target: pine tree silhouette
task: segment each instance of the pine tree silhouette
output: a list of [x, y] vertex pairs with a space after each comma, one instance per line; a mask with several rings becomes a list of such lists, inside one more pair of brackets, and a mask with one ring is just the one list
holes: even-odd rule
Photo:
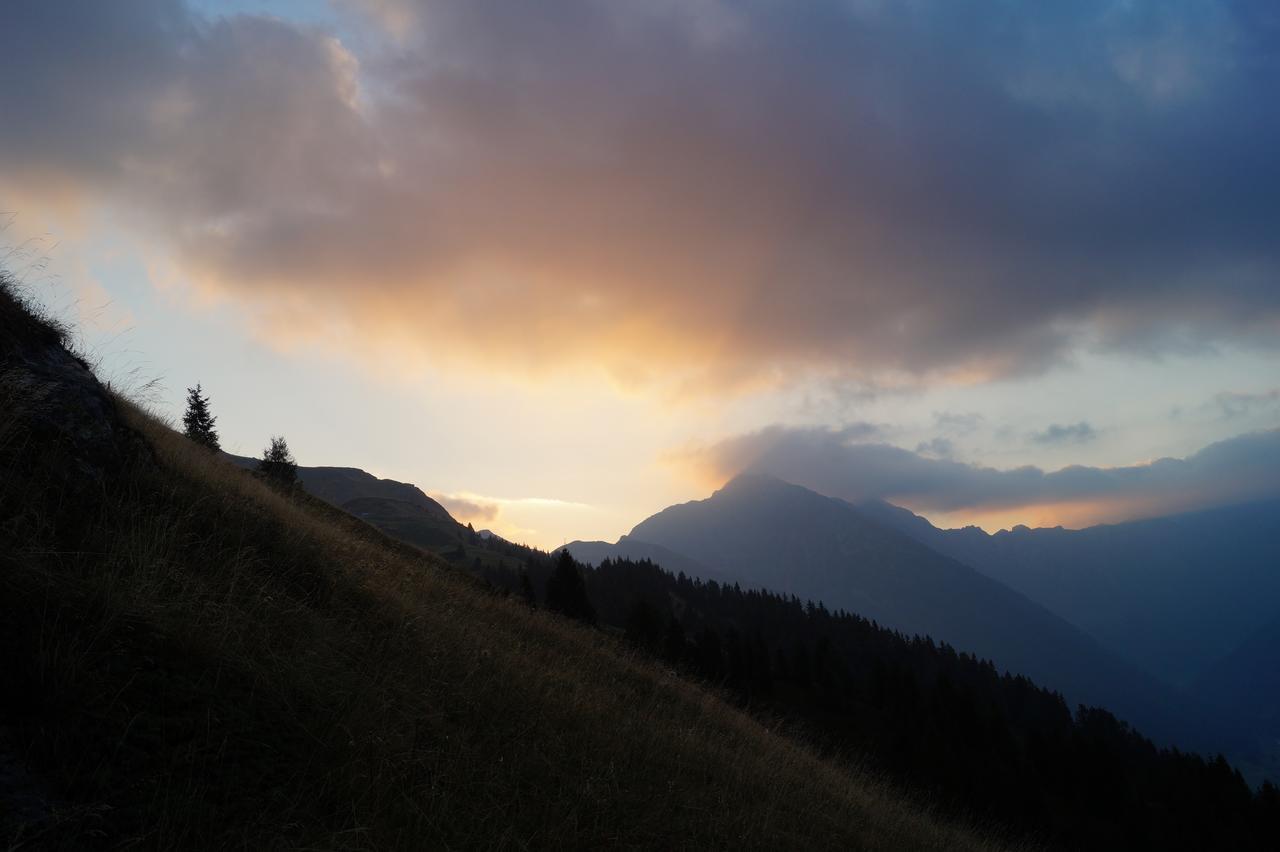
[[187, 409], [183, 418], [184, 432], [187, 437], [212, 451], [216, 452], [220, 450], [218, 435], [215, 429], [216, 419], [209, 410], [209, 399], [202, 391], [201, 385], [197, 384], [195, 388], [188, 388]]
[[628, 641], [650, 651], [658, 646], [662, 636], [662, 625], [657, 608], [646, 599], [641, 599], [636, 601], [628, 611], [625, 622], [625, 636]]
[[545, 591], [545, 599], [547, 608], [593, 625], [596, 620], [596, 614], [587, 595], [583, 578], [576, 562], [567, 550], [561, 550], [553, 574], [548, 578]]
[[537, 608], [537, 599], [535, 591], [527, 569], [521, 569], [520, 576], [521, 592], [527, 604], [532, 608]]
[[673, 665], [682, 663], [687, 654], [687, 644], [683, 628], [673, 613], [669, 619], [663, 639], [662, 659]]
[[297, 479], [297, 464], [290, 451], [285, 440], [282, 436], [273, 436], [269, 445], [264, 451], [263, 457], [258, 466], [258, 470], [270, 481], [286, 488], [294, 485]]

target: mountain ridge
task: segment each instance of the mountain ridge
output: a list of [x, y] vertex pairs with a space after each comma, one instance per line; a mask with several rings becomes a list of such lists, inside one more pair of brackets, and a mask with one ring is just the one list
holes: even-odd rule
[[[413, 484], [378, 477], [358, 467], [342, 466], [299, 466], [297, 470], [299, 480], [309, 493], [339, 508], [353, 500], [363, 498], [375, 498], [405, 502], [419, 507], [436, 518], [454, 520], [445, 507]], [[239, 467], [250, 470], [257, 470], [259, 459], [224, 453], [226, 457]]]
[[[858, 512], [855, 506], [772, 477], [749, 474], [735, 478], [707, 498], [670, 506], [636, 525], [627, 538], [661, 546], [714, 569], [745, 586], [766, 588], [843, 608], [909, 634], [927, 635], [995, 662], [1000, 667], [1027, 675], [1045, 686], [1061, 690], [1073, 702], [1107, 706], [1157, 738], [1203, 748], [1202, 732], [1210, 727], [1198, 709], [1180, 707], [1171, 688], [1108, 651], [1093, 638], [1038, 603], [964, 563], [937, 552], [906, 535]], [[1220, 749], [1227, 734], [1218, 732], [1208, 738]]]
[[1173, 684], [1185, 687], [1273, 618], [1280, 617], [1280, 535], [1280, 500], [1262, 500], [1134, 521], [1078, 529], [1021, 527], [989, 534], [975, 527], [943, 530], [907, 510], [879, 500], [851, 505], [934, 549], [966, 563], [1044, 605], [1134, 663]]

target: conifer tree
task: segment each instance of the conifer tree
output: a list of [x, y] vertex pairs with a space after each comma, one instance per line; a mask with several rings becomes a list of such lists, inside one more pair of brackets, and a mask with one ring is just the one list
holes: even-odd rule
[[587, 595], [584, 581], [577, 564], [568, 550], [561, 550], [553, 574], [546, 582], [545, 599], [547, 608], [593, 625], [596, 620], [596, 614]]
[[669, 663], [673, 665], [681, 663], [686, 656], [687, 644], [683, 628], [673, 613], [668, 623], [664, 637], [662, 656]]
[[263, 458], [259, 463], [258, 470], [268, 479], [279, 486], [290, 487], [295, 484], [297, 477], [297, 464], [289, 449], [285, 440], [282, 436], [273, 436], [269, 445], [264, 451]]
[[627, 614], [625, 624], [625, 635], [627, 640], [640, 647], [647, 649], [653, 649], [658, 645], [662, 632], [662, 626], [658, 610], [647, 599], [641, 598], [634, 603]]
[[520, 573], [521, 592], [527, 604], [532, 608], [537, 609], [537, 599], [535, 591], [527, 569], [523, 569]]
[[184, 432], [187, 437], [212, 451], [216, 452], [220, 450], [219, 438], [215, 428], [216, 419], [209, 410], [209, 399], [202, 391], [201, 385], [198, 383], [195, 388], [188, 388], [187, 409], [183, 418]]

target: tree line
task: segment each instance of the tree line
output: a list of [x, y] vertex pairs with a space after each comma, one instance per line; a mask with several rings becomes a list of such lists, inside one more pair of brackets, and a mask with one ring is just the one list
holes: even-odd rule
[[852, 765], [870, 768], [945, 812], [983, 823], [996, 823], [1053, 848], [1235, 850], [1280, 848], [1280, 791], [1269, 781], [1255, 791], [1221, 754], [1210, 758], [1156, 745], [1102, 707], [1069, 707], [1063, 696], [930, 637], [905, 635], [848, 612], [782, 594], [671, 574], [650, 561], [606, 560], [597, 569], [577, 563], [566, 550], [550, 556], [503, 542], [512, 555], [524, 550], [520, 571], [487, 570], [487, 580], [529, 602], [619, 634], [638, 652], [709, 683], [761, 718], [782, 722], [822, 750]]
[[[187, 406], [183, 416], [184, 435], [195, 443], [213, 453], [221, 452], [220, 440], [216, 427], [217, 418], [212, 414], [209, 397], [204, 393], [201, 385], [197, 383], [196, 388], [187, 388]], [[285, 490], [293, 488], [297, 481], [297, 464], [283, 436], [272, 436], [258, 463], [257, 471], [265, 480]]]

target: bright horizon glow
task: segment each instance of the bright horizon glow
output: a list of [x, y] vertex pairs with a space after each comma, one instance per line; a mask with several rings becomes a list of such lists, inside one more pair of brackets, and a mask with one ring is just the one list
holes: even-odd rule
[[[940, 435], [953, 435], [957, 459], [1006, 469], [1032, 463], [1053, 471], [1076, 463], [1109, 467], [1191, 454], [1206, 444], [1252, 429], [1280, 426], [1280, 404], [1226, 417], [1217, 396], [1225, 392], [1268, 399], [1274, 360], [1244, 351], [1158, 361], [1099, 355], [1035, 379], [891, 392], [849, 404], [821, 385], [690, 399], [620, 387], [611, 376], [584, 370], [533, 379], [494, 372], [484, 366], [444, 371], [422, 363], [400, 363], [383, 372], [371, 350], [319, 352], [315, 347], [280, 347], [241, 319], [233, 302], [210, 301], [172, 269], [163, 284], [154, 280], [158, 264], [125, 235], [87, 226], [81, 232], [56, 233], [56, 222], [45, 220], [34, 237], [55, 249], [31, 287], [58, 311], [73, 316], [103, 378], [127, 390], [158, 378], [163, 386], [148, 393], [156, 411], [177, 421], [188, 385], [200, 381], [210, 394], [228, 452], [258, 456], [271, 433], [284, 433], [302, 465], [359, 467], [381, 478], [414, 483], [447, 507], [460, 522], [548, 550], [575, 539], [614, 541], [650, 514], [675, 503], [706, 498], [730, 476], [700, 473], [683, 463], [682, 451], [776, 422], [782, 410], [797, 424], [865, 420], [885, 424], [890, 443], [908, 449]], [[1159, 515], [1159, 511], [1120, 503], [1066, 503], [1015, 508], [941, 511], [888, 498], [941, 526], [977, 526], [991, 533], [1019, 525], [1079, 527]], [[1082, 446], [1040, 446], [1031, 437], [1048, 422], [1071, 421], [1076, 412], [1108, 404], [1120, 417], [1099, 427], [1100, 437]], [[987, 412], [978, 425], [948, 426], [944, 414], [957, 405]], [[1123, 384], [1150, 386], [1150, 398], [1119, 400]], [[5, 234], [14, 246], [25, 215]], [[537, 417], [509, 416], [509, 408], [537, 411]], [[1108, 373], [1120, 380], [1114, 384], [1097, 384]], [[1019, 411], [1031, 399], [1032, 417]]]

